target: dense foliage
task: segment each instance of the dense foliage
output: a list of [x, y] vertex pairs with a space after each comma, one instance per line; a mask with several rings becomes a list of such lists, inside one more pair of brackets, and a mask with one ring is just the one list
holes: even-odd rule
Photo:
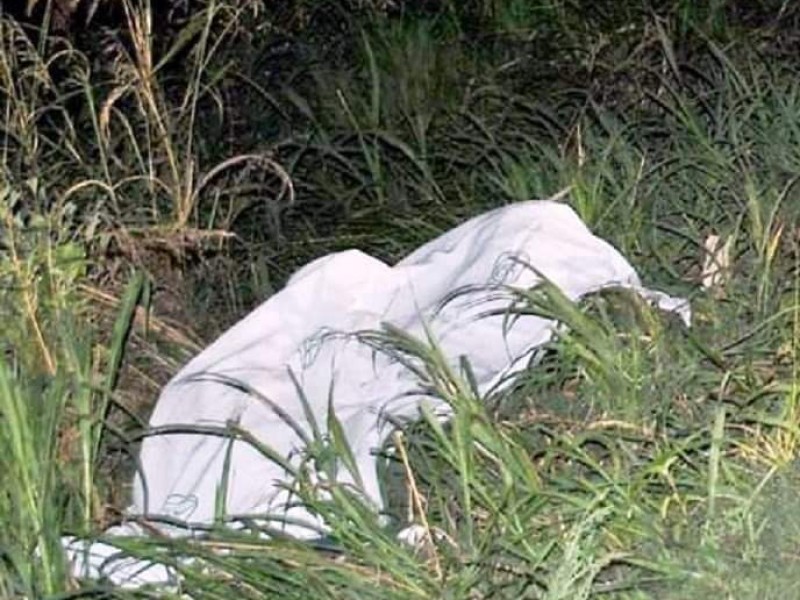
[[[444, 368], [432, 343], [389, 335], [387, 344], [422, 358], [457, 414], [448, 428], [425, 418], [398, 440], [384, 477], [397, 527], [384, 528], [360, 500], [343, 488], [325, 501], [305, 484], [305, 501], [332, 523], [331, 541], [325, 550], [286, 541], [268, 541], [221, 531], [199, 542], [131, 541], [130, 552], [146, 556], [191, 555], [181, 591], [194, 597], [363, 598], [580, 598], [795, 597], [800, 589], [793, 573], [797, 554], [798, 351], [800, 319], [797, 254], [800, 162], [799, 11], [792, 2], [512, 0], [283, 0], [199, 0], [150, 3], [145, 0], [4, 2], [0, 19], [0, 76], [2, 163], [0, 174], [0, 345], [0, 596], [37, 598], [103, 592], [102, 584], [68, 578], [58, 540], [63, 531], [95, 536], [123, 510], [138, 437], [161, 384], [193, 353], [281, 285], [296, 267], [323, 253], [355, 246], [392, 261], [443, 230], [491, 206], [570, 190], [569, 201], [590, 226], [629, 257], [648, 282], [692, 298], [695, 316], [691, 330], [610, 293], [573, 307], [555, 295], [531, 295], [530, 307], [557, 315], [569, 328], [548, 346], [545, 360], [504, 393], [478, 399], [461, 374]], [[393, 537], [408, 515], [430, 533], [421, 548], [408, 548]]]

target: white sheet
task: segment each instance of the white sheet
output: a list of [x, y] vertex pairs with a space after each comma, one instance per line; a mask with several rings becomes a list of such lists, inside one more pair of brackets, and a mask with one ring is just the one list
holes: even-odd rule
[[[409, 371], [348, 336], [325, 336], [329, 333], [378, 329], [385, 321], [423, 339], [426, 324], [448, 359], [455, 365], [462, 355], [468, 358], [482, 393], [508, 374], [525, 367], [533, 351], [550, 338], [555, 324], [539, 317], [524, 317], [505, 329], [502, 316], [478, 318], [488, 310], [508, 308], [512, 297], [502, 286], [533, 287], [542, 273], [573, 300], [607, 286], [625, 286], [636, 290], [668, 310], [678, 311], [688, 323], [689, 306], [679, 299], [642, 289], [634, 268], [611, 245], [592, 235], [574, 211], [565, 204], [542, 200], [513, 204], [483, 214], [429, 242], [392, 267], [355, 249], [322, 257], [296, 272], [284, 289], [270, 298], [193, 359], [164, 388], [149, 422], [152, 428], [237, 425], [297, 466], [304, 446], [300, 435], [269, 405], [272, 401], [311, 438], [312, 431], [289, 372], [294, 373], [324, 435], [330, 396], [360, 469], [364, 494], [379, 510], [382, 506], [373, 453], [394, 428], [388, 421], [414, 419], [423, 400]], [[322, 523], [300, 506], [287, 506], [292, 499], [283, 486], [290, 483], [286, 471], [244, 442], [183, 432], [146, 437], [141, 449], [141, 471], [134, 483], [132, 514], [165, 516], [192, 523], [210, 523], [222, 506], [218, 504], [223, 473], [227, 471], [224, 513], [230, 515], [278, 514], [323, 527]], [[283, 531], [300, 539], [318, 535], [315, 531], [290, 523]], [[445, 417], [450, 408], [437, 398], [425, 399]], [[442, 305], [444, 299], [468, 287], [474, 290]], [[354, 482], [347, 472], [339, 472], [340, 481]], [[78, 569], [87, 567], [74, 552]], [[246, 393], [234, 380], [259, 394]]]

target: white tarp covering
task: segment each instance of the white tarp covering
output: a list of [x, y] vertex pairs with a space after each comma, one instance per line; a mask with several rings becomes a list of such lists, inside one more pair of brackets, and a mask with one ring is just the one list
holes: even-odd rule
[[[398, 421], [415, 418], [423, 399], [445, 416], [449, 407], [434, 398], [423, 398], [412, 375], [398, 363], [347, 336], [333, 334], [379, 329], [386, 322], [424, 340], [427, 328], [454, 366], [463, 355], [469, 360], [481, 393], [512, 372], [525, 367], [534, 350], [549, 339], [556, 324], [538, 317], [523, 317], [510, 324], [502, 315], [484, 316], [489, 311], [507, 309], [513, 298], [505, 286], [532, 288], [543, 274], [572, 299], [611, 285], [632, 288], [667, 310], [677, 311], [688, 322], [688, 306], [680, 300], [642, 289], [636, 271], [614, 247], [591, 234], [573, 210], [563, 203], [542, 200], [514, 204], [482, 214], [428, 243], [392, 267], [355, 249], [325, 256], [298, 270], [283, 290], [270, 298], [188, 363], [163, 390], [149, 423], [154, 428], [185, 426], [184, 431], [148, 436], [142, 444], [140, 474], [136, 477], [131, 515], [165, 516], [191, 523], [211, 523], [219, 507], [221, 488], [226, 487], [224, 509], [226, 515], [283, 515], [295, 520], [322, 525], [288, 495], [286, 470], [243, 441], [187, 431], [193, 427], [224, 428], [234, 423], [295, 465], [300, 461], [304, 437], [313, 438], [312, 428], [298, 396], [298, 382], [324, 435], [330, 400], [356, 459], [364, 485], [363, 493], [378, 508], [382, 507], [374, 454]], [[93, 544], [87, 572], [95, 576], [114, 564], [101, 562], [114, 550], [106, 544]], [[298, 524], [288, 524], [283, 531], [298, 538], [318, 535]], [[133, 562], [110, 578], [122, 583], [138, 566]], [[72, 544], [77, 573], [88, 566]], [[159, 570], [143, 578], [154, 581], [165, 574]], [[119, 534], [136, 530], [124, 526], [111, 532]], [[339, 481], [353, 482], [343, 469]]]

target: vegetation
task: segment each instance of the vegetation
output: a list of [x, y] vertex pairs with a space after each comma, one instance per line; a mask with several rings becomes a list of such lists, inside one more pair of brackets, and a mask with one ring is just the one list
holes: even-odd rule
[[[589, 225], [628, 256], [648, 283], [691, 298], [695, 318], [690, 330], [618, 293], [600, 294], [575, 307], [547, 288], [525, 297], [525, 308], [556, 316], [570, 327], [547, 347], [542, 363], [502, 393], [477, 398], [466, 370], [453, 372], [439, 358], [434, 342], [387, 332], [382, 339], [391, 351], [420, 359], [426, 377], [456, 412], [448, 427], [426, 417], [397, 439], [385, 473], [394, 522], [388, 528], [345, 488], [322, 500], [306, 485], [304, 500], [332, 525], [325, 548], [219, 530], [198, 541], [131, 541], [130, 553], [174, 563], [184, 579], [176, 593], [198, 598], [696, 598], [784, 598], [797, 596], [800, 414], [799, 349], [800, 87], [796, 59], [798, 9], [790, 2], [695, 2], [482, 0], [442, 2], [200, 0], [152, 7], [147, 0], [88, 2], [55, 32], [49, 12], [72, 4], [32, 2], [34, 25], [21, 11], [0, 15], [0, 96], [2, 100], [0, 195], [0, 344], [0, 596], [14, 598], [165, 597], [165, 590], [126, 591], [70, 578], [59, 546], [62, 533], [97, 535], [125, 505], [136, 440], [159, 389], [181, 362], [281, 285], [293, 270], [314, 256], [353, 246], [393, 261], [437, 233], [491, 206], [570, 190], [570, 202]], [[395, 540], [408, 515], [427, 533], [417, 550]]]

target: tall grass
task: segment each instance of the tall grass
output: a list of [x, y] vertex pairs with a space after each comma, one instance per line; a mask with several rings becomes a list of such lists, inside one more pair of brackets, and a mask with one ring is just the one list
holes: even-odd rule
[[[570, 188], [570, 201], [589, 225], [627, 254], [649, 283], [691, 296], [695, 318], [690, 330], [621, 292], [599, 294], [575, 306], [551, 289], [519, 290], [519, 311], [555, 316], [566, 326], [531, 369], [482, 398], [473, 387], [468, 362], [448, 366], [432, 339], [417, 340], [395, 331], [375, 333], [371, 341], [411, 366], [431, 392], [454, 408], [448, 425], [428, 413], [382, 451], [388, 511], [382, 520], [351, 489], [333, 484], [322, 495], [301, 470], [297, 487], [301, 499], [330, 525], [329, 538], [310, 545], [221, 530], [194, 541], [128, 540], [130, 553], [171, 563], [184, 576], [179, 590], [195, 597], [510, 598], [777, 597], [792, 584], [796, 507], [798, 292], [797, 252], [800, 96], [793, 65], [762, 62], [747, 40], [723, 48], [712, 40], [733, 38], [727, 2], [700, 9], [678, 1], [650, 22], [626, 4], [592, 23], [631, 21], [609, 44], [596, 31], [565, 30], [577, 17], [578, 3], [551, 3], [546, 28], [565, 34], [548, 72], [524, 45], [541, 33], [543, 14], [514, 1], [453, 5], [439, 16], [351, 16], [343, 58], [258, 79], [258, 59], [234, 61], [243, 48], [259, 51], [258, 3], [205, 1], [164, 45], [154, 43], [151, 5], [124, 1], [122, 36], [111, 42], [106, 59], [93, 59], [64, 40], [43, 37], [35, 44], [10, 17], [0, 19], [0, 93], [3, 97], [0, 280], [3, 355], [0, 367], [0, 593], [10, 597], [50, 597], [95, 586], [68, 578], [58, 542], [62, 532], [98, 533], [115, 515], [105, 502], [116, 483], [101, 467], [136, 412], [119, 401], [124, 369], [150, 338], [141, 333], [152, 292], [130, 264], [153, 268], [149, 255], [164, 252], [180, 260], [236, 233], [248, 246], [227, 260], [256, 257], [275, 282], [312, 256], [353, 244], [391, 260], [480, 209]], [[703, 288], [709, 235], [727, 241], [731, 256], [712, 288]], [[309, 460], [348, 455], [335, 435], [309, 448]], [[416, 547], [399, 543], [395, 534], [410, 522], [420, 535]], [[115, 298], [113, 315], [90, 303], [102, 293]], [[176, 331], [153, 317], [150, 336]], [[563, 79], [530, 82], [561, 68]], [[219, 141], [228, 126], [240, 139]], [[638, 58], [618, 62], [619, 47]]]
[[4, 251], [0, 266], [4, 328], [2, 341], [4, 354], [0, 366], [0, 411], [3, 434], [0, 438], [0, 474], [4, 491], [0, 513], [4, 525], [2, 535], [4, 559], [0, 575], [0, 586], [9, 597], [53, 594], [63, 588], [65, 579], [59, 533], [66, 527], [89, 530], [102, 509], [96, 478], [104, 424], [114, 380], [98, 381], [101, 372], [115, 373], [127, 329], [122, 322], [109, 340], [110, 365], [85, 324], [90, 309], [76, 290], [86, 271], [86, 256], [57, 215], [34, 215], [26, 225], [13, 212], [21, 193], [6, 186], [3, 191]]

